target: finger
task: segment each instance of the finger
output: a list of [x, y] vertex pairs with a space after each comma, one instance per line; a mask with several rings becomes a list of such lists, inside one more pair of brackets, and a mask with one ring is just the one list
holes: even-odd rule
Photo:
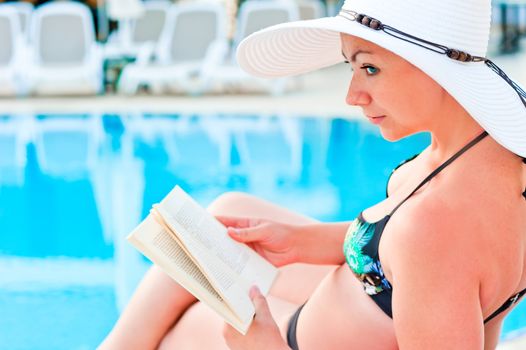
[[265, 236], [265, 232], [260, 227], [246, 228], [241, 228], [229, 227], [227, 232], [232, 238], [239, 242], [247, 243], [261, 241]]
[[255, 309], [256, 318], [261, 319], [272, 318], [268, 304], [266, 299], [260, 291], [257, 286], [253, 286], [250, 290], [249, 295], [254, 305]]
[[225, 322], [224, 324], [223, 331], [223, 336], [225, 339], [229, 339], [236, 335], [236, 331], [232, 326]]
[[240, 336], [238, 332], [231, 326], [229, 324], [225, 323], [224, 325], [222, 334], [226, 344], [227, 344], [228, 348], [232, 349]]
[[237, 217], [217, 216], [216, 215], [216, 219], [221, 222], [224, 226], [229, 227], [245, 228], [250, 226], [250, 219], [247, 218]]

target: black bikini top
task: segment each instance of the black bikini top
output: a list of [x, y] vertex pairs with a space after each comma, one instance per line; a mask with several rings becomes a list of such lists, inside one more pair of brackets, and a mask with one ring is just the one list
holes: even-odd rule
[[[348, 229], [344, 244], [344, 253], [347, 263], [352, 271], [362, 284], [365, 291], [373, 300], [388, 316], [392, 318], [392, 293], [393, 287], [385, 276], [380, 260], [379, 253], [379, 245], [382, 234], [387, 223], [396, 210], [417, 191], [435, 176], [465, 152], [486, 137], [489, 134], [485, 131], [473, 140], [440, 166], [427, 177], [401, 202], [393, 209], [391, 213], [380, 220], [376, 222], [369, 222], [364, 219], [362, 213], [353, 221]], [[498, 315], [512, 306], [526, 294], [526, 288], [518, 293], [512, 296], [499, 308], [487, 318], [484, 321], [485, 324]], [[417, 154], [396, 167], [393, 172], [401, 166], [417, 157]], [[526, 190], [521, 194], [526, 198]], [[526, 164], [526, 158], [523, 158], [524, 163]]]

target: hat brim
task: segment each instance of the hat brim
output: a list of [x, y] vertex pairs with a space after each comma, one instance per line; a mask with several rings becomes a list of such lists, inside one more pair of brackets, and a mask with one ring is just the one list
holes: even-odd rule
[[297, 75], [333, 65], [345, 61], [341, 51], [340, 33], [346, 33], [372, 42], [402, 57], [423, 71], [440, 85], [467, 110], [470, 114], [498, 143], [522, 157], [526, 157], [526, 108], [515, 90], [502, 78], [482, 62], [464, 63], [452, 60], [446, 56], [420, 47], [350, 21], [340, 16], [285, 23], [264, 29], [249, 36], [238, 46], [237, 59], [241, 67], [250, 74], [261, 77], [273, 78]]

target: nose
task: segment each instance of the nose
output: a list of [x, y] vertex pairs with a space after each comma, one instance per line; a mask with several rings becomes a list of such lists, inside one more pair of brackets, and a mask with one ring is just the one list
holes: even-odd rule
[[346, 102], [348, 105], [359, 106], [365, 106], [371, 103], [372, 99], [370, 95], [364, 89], [360, 87], [360, 85], [354, 76], [349, 85], [349, 86], [346, 98]]

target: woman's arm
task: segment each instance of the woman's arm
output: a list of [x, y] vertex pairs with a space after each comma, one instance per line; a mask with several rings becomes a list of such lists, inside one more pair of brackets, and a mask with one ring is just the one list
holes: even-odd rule
[[400, 220], [390, 222], [396, 229], [391, 230], [388, 241], [390, 252], [388, 258], [392, 275], [393, 291], [393, 319], [399, 348], [403, 350], [484, 349], [484, 334], [483, 317], [480, 299], [480, 268], [477, 261], [476, 243], [469, 238], [470, 227], [449, 213], [423, 206], [416, 209], [408, 216], [399, 216]]
[[297, 262], [316, 264], [340, 265], [346, 261], [343, 252], [343, 245], [346, 233], [351, 222], [339, 222], [337, 223], [321, 223], [302, 226], [298, 226], [295, 233], [297, 252], [298, 257]]
[[319, 223], [303, 225], [293, 225], [280, 223], [262, 219], [247, 218], [217, 217], [221, 222], [229, 228], [228, 232], [231, 237], [237, 241], [248, 245], [276, 266], [281, 266], [297, 262], [327, 265], [338, 265], [344, 262], [342, 246], [349, 223], [345, 222], [337, 223]]

